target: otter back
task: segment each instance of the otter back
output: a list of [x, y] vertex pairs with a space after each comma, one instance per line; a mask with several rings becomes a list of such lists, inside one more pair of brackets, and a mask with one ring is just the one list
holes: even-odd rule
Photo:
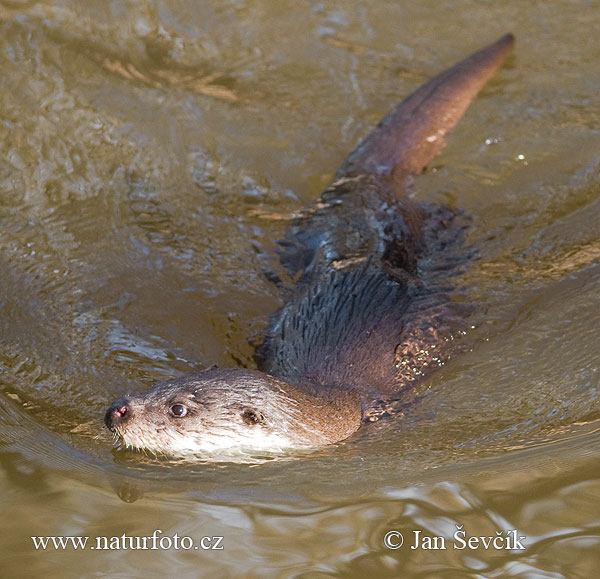
[[504, 60], [515, 40], [508, 34], [495, 43], [478, 52], [429, 81], [389, 113], [337, 171], [336, 178], [315, 203], [293, 220], [278, 248], [281, 262], [296, 282], [284, 307], [270, 318], [264, 341], [255, 354], [259, 369], [299, 385], [307, 383], [359, 389], [369, 398], [393, 395], [447, 358], [453, 331], [460, 327], [464, 312], [450, 301], [451, 287], [447, 277], [467, 261], [461, 249], [461, 219], [450, 208], [415, 202], [407, 193], [413, 178], [442, 147], [446, 133], [456, 124], [476, 94]]

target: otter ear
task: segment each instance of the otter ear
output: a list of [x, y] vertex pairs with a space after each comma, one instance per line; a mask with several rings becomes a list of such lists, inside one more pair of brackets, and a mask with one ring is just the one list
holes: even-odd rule
[[259, 424], [265, 421], [264, 415], [258, 411], [251, 408], [243, 408], [241, 415], [242, 419], [246, 424], [251, 425]]

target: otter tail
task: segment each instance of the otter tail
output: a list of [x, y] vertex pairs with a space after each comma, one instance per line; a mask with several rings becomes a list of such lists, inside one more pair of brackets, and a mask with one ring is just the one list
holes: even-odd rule
[[397, 186], [403, 185], [407, 177], [420, 173], [425, 166], [445, 145], [445, 136], [458, 122], [473, 99], [501, 65], [515, 44], [513, 34], [506, 34], [496, 42], [478, 51], [432, 79], [421, 87], [387, 114], [372, 133], [352, 152], [336, 174], [335, 180], [359, 174], [376, 174], [389, 179]]

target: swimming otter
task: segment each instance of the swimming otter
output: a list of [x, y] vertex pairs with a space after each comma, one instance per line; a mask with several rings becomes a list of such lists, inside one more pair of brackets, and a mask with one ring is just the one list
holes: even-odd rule
[[507, 35], [427, 82], [388, 114], [366, 140], [351, 153], [319, 200], [292, 222], [279, 248], [280, 259], [292, 278], [297, 280], [287, 304], [270, 318], [264, 341], [255, 354], [258, 370], [213, 368], [163, 382], [144, 394], [114, 401], [106, 412], [105, 423], [122, 446], [174, 456], [200, 455], [221, 449], [275, 450], [320, 446], [343, 440], [357, 430], [363, 421], [376, 418], [388, 402], [400, 399], [410, 383], [446, 358], [454, 318], [448, 287], [448, 271], [456, 267], [456, 244], [461, 230], [450, 208], [416, 202], [406, 193], [411, 181], [443, 146], [445, 134], [456, 124], [476, 94], [501, 65], [514, 43], [513, 35]]

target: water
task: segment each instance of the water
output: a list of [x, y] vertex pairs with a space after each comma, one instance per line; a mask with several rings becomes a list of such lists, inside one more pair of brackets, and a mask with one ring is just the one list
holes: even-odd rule
[[[0, 269], [0, 490], [3, 497], [2, 576], [411, 577], [595, 577], [600, 563], [600, 528], [598, 318], [600, 297], [600, 144], [599, 9], [595, 3], [383, 2], [77, 2], [0, 1]], [[108, 403], [129, 390], [141, 390], [166, 377], [214, 364], [251, 366], [253, 347], [269, 315], [281, 302], [281, 294], [260, 272], [277, 266], [272, 247], [291, 215], [316, 197], [349, 151], [389, 107], [440, 70], [510, 30], [517, 36], [516, 53], [484, 91], [415, 188], [419, 198], [452, 204], [470, 215], [468, 240], [478, 251], [473, 266], [456, 281], [467, 288], [466, 299], [480, 306], [467, 339], [474, 345], [419, 387], [425, 396], [400, 419], [373, 424], [342, 444], [313, 453], [254, 464], [214, 463], [187, 465], [114, 452], [101, 418]], [[91, 550], [96, 537], [149, 536], [157, 529], [167, 536], [222, 537], [223, 549]], [[457, 524], [474, 537], [518, 530], [526, 549], [453, 549]], [[30, 536], [90, 536], [87, 550], [35, 549]], [[446, 550], [409, 549], [414, 531], [447, 539]], [[396, 551], [383, 546], [388, 531], [403, 532], [406, 544]]]

